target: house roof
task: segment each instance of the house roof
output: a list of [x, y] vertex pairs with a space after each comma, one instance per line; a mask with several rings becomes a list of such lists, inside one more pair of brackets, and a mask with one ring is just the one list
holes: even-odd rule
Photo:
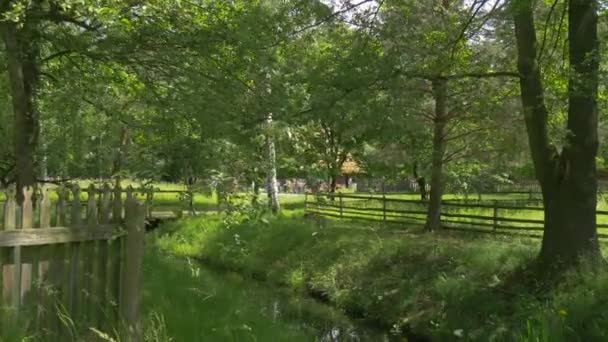
[[352, 160], [348, 160], [342, 165], [341, 172], [344, 174], [356, 174], [361, 173], [361, 169], [358, 163]]

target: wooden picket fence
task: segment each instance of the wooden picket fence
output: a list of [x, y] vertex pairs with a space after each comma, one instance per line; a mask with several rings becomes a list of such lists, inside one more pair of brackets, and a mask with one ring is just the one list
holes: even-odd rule
[[111, 189], [108, 185], [98, 190], [92, 185], [83, 192], [78, 186], [58, 188], [54, 202], [50, 188], [42, 187], [37, 193], [28, 188], [23, 190], [23, 203], [17, 203], [15, 189], [7, 189], [0, 229], [0, 307], [4, 308], [0, 314], [9, 315], [46, 340], [66, 341], [75, 338], [81, 330], [113, 331], [119, 328], [124, 330], [135, 340], [140, 339], [140, 319], [139, 310], [145, 225], [148, 205], [137, 202], [132, 189], [123, 190], [119, 187]]
[[[516, 202], [508, 201], [492, 200], [494, 201], [472, 201], [468, 203], [457, 201], [442, 201], [441, 219], [443, 228], [447, 229], [486, 233], [516, 234], [534, 237], [538, 237], [542, 235], [544, 224], [544, 211], [542, 206], [522, 206]], [[384, 195], [360, 195], [316, 193], [306, 194], [305, 209], [308, 214], [343, 219], [359, 220], [399, 225], [404, 228], [424, 225], [426, 221], [428, 202], [424, 201], [395, 198]], [[608, 211], [597, 210], [597, 225], [599, 238], [608, 238]]]

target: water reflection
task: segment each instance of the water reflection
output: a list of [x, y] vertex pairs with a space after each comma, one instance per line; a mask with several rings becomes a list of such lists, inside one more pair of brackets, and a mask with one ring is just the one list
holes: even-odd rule
[[[396, 341], [405, 340], [396, 336], [368, 327], [348, 318], [338, 310], [300, 294], [283, 289], [269, 289], [266, 284], [255, 283], [252, 287], [248, 281], [241, 284], [248, 286], [244, 290], [249, 298], [257, 298], [260, 302], [259, 306], [261, 314], [275, 321], [288, 322], [297, 329], [306, 332], [310, 335], [316, 336], [315, 340], [321, 342], [329, 342]], [[268, 294], [272, 297], [264, 299]]]

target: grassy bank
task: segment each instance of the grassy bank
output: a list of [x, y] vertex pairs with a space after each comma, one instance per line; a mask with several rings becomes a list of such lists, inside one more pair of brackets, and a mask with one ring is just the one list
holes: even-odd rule
[[608, 293], [608, 273], [589, 275], [570, 274], [559, 288], [532, 293], [515, 281], [506, 282], [516, 269], [533, 258], [538, 250], [538, 240], [484, 237], [459, 233], [455, 234], [390, 233], [357, 223], [323, 221], [321, 228], [313, 221], [297, 216], [258, 221], [254, 223], [238, 223], [228, 220], [228, 225], [219, 216], [207, 216], [181, 222], [166, 228], [175, 232], [159, 240], [161, 248], [174, 254], [201, 258], [210, 264], [260, 278], [321, 297], [353, 316], [362, 317], [388, 329], [414, 331], [442, 340], [465, 340], [584, 341], [605, 340], [608, 334], [605, 328], [608, 318], [603, 309]]
[[178, 258], [162, 254], [151, 248], [146, 255], [144, 267], [145, 280], [143, 310], [145, 314], [147, 341], [265, 341], [277, 340], [292, 341], [307, 341], [311, 340], [306, 333], [287, 323], [260, 314], [260, 307], [247, 296], [248, 292], [241, 288], [242, 278], [236, 274], [219, 277], [212, 273], [203, 270], [194, 263]]
[[[334, 336], [334, 339], [322, 339], [322, 341], [336, 340], [343, 341], [383, 341], [383, 335], [374, 330], [369, 330], [354, 324], [338, 310], [326, 305], [321, 304], [307, 296], [296, 294], [285, 288], [274, 287], [265, 282], [252, 281], [238, 273], [214, 270], [199, 264], [195, 260], [169, 255], [150, 248], [146, 256], [144, 290], [144, 312], [146, 312], [146, 323], [147, 341], [292, 341], [316, 341], [325, 336]], [[164, 337], [159, 340], [156, 336]]]

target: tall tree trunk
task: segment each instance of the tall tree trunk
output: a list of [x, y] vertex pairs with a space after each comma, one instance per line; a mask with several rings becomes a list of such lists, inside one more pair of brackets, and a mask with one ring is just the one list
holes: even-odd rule
[[267, 154], [266, 159], [267, 190], [268, 190], [269, 207], [273, 213], [278, 213], [280, 210], [280, 204], [278, 196], [279, 191], [278, 188], [277, 174], [276, 157], [276, 151], [272, 126], [273, 124], [272, 114], [268, 114], [266, 122], [267, 125], [265, 138], [266, 140], [266, 150]]
[[[332, 174], [330, 176], [330, 192], [331, 194], [335, 194], [337, 189], [337, 177], [333, 171]], [[332, 197], [333, 199], [333, 196]]]
[[112, 175], [115, 182], [115, 186], [120, 186], [122, 178], [121, 172], [122, 172], [124, 162], [124, 158], [127, 152], [130, 137], [129, 136], [129, 128], [125, 125], [123, 125], [120, 130], [120, 145], [119, 145], [114, 159], [112, 171]]
[[447, 80], [442, 78], [433, 80], [433, 94], [435, 102], [434, 129], [432, 163], [430, 199], [428, 209], [426, 227], [427, 230], [432, 231], [441, 228], [441, 204], [444, 187], [443, 172], [443, 168], [445, 149], [445, 133], [447, 109]]
[[[5, 50], [13, 109], [14, 119], [14, 149], [16, 161], [16, 178], [17, 188], [34, 187], [36, 178], [35, 156], [38, 139], [38, 133], [39, 121], [35, 106], [35, 96], [39, 75], [37, 64], [38, 51], [36, 42], [25, 34], [25, 29], [18, 29], [15, 23], [4, 23], [1, 27]], [[23, 200], [20, 190], [18, 196], [18, 201]]]
[[584, 255], [593, 257], [597, 260], [601, 259], [596, 226], [597, 184], [596, 157], [598, 146], [597, 120], [598, 54], [597, 21], [597, 5], [595, 0], [569, 0], [569, 33], [568, 38], [570, 54], [569, 105], [567, 128], [569, 132], [566, 145], [560, 153], [549, 141], [547, 130], [547, 110], [545, 106], [541, 72], [537, 63], [536, 36], [532, 2], [528, 0], [517, 0], [515, 4], [515, 29], [518, 52], [518, 69], [521, 75], [521, 95], [531, 151], [536, 173], [543, 195], [545, 223], [544, 232], [539, 260], [542, 265], [550, 266], [574, 264]]

